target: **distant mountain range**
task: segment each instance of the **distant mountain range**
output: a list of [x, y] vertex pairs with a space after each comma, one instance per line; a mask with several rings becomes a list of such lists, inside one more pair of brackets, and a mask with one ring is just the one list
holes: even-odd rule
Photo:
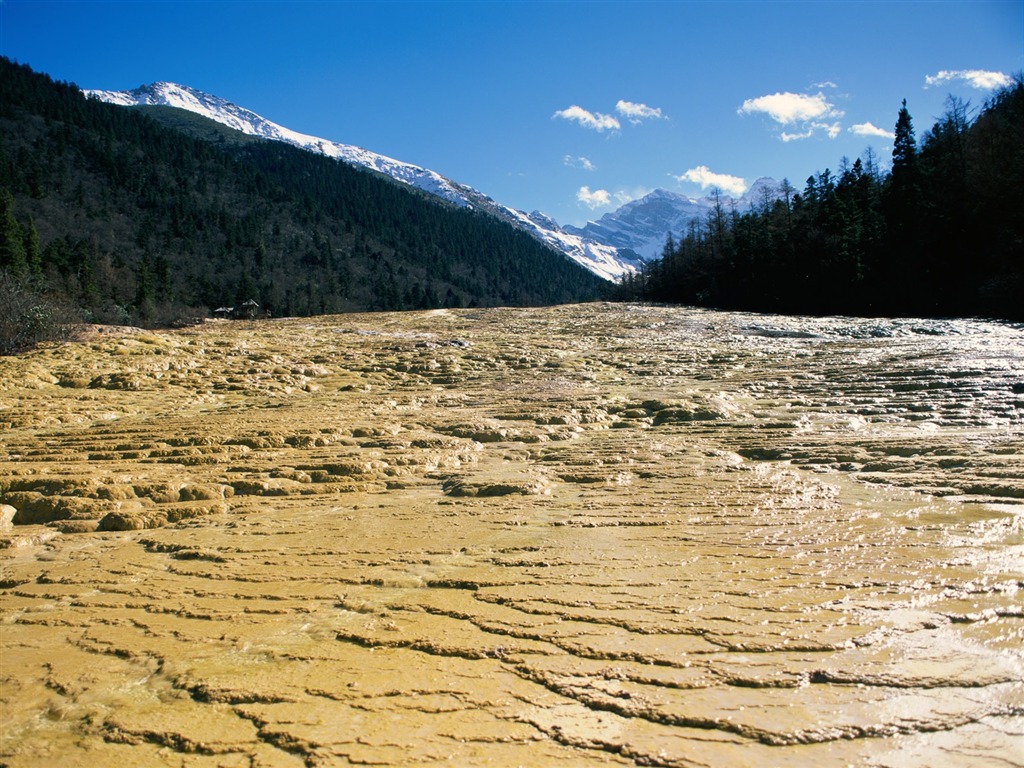
[[[156, 106], [177, 108], [201, 115], [247, 135], [283, 142], [354, 165], [371, 169], [459, 206], [487, 212], [524, 230], [601, 277], [612, 280], [636, 269], [640, 262], [658, 257], [668, 234], [684, 232], [694, 218], [703, 219], [715, 204], [711, 197], [693, 198], [665, 190], [657, 190], [581, 227], [563, 226], [541, 212], [526, 213], [501, 204], [476, 189], [447, 178], [437, 172], [360, 148], [293, 131], [226, 100], [180, 84], [159, 82], [126, 91], [85, 90], [87, 95], [108, 103], [138, 107]], [[773, 179], [762, 178], [755, 183], [744, 197], [737, 199], [721, 196], [722, 205], [744, 210], [767, 194], [773, 195], [776, 184]]]
[[[592, 240], [618, 249], [620, 253], [625, 250], [632, 251], [645, 260], [659, 258], [669, 233], [676, 237], [685, 232], [694, 220], [705, 220], [716, 204], [712, 196], [693, 198], [667, 190], [658, 189], [637, 200], [631, 201], [582, 227], [564, 226], [562, 230], [586, 240]], [[720, 196], [719, 203], [728, 210], [733, 207], [742, 212], [769, 199], [777, 198], [779, 184], [774, 179], [763, 177], [758, 179], [741, 198]]]

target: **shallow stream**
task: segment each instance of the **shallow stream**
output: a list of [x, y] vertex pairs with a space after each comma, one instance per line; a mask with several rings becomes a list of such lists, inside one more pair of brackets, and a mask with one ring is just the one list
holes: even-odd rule
[[450, 765], [531, 766], [1024, 766], [1024, 327], [986, 322], [780, 317], [644, 306], [595, 304], [569, 307], [355, 315], [247, 323], [214, 322], [177, 332], [97, 331], [85, 340], [0, 360], [0, 654], [0, 764], [7, 766], [239, 766]]

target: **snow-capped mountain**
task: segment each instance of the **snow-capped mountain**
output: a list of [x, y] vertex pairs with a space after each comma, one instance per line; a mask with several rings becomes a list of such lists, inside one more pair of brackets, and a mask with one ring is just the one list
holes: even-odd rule
[[627, 249], [621, 249], [586, 236], [570, 232], [558, 225], [553, 219], [538, 211], [528, 214], [503, 206], [503, 210], [514, 218], [511, 222], [529, 232], [535, 237], [560, 251], [601, 277], [615, 281], [625, 273], [637, 270], [643, 260]]
[[[712, 196], [693, 198], [660, 188], [629, 203], [580, 228], [569, 226], [562, 227], [564, 232], [615, 247], [620, 253], [628, 249], [646, 260], [660, 257], [669, 232], [676, 238], [685, 233], [693, 220], [704, 221], [716, 205]], [[743, 213], [753, 205], [761, 205], [766, 200], [778, 198], [778, 183], [773, 179], [764, 177], [758, 179], [741, 198], [721, 196], [719, 202], [727, 210], [734, 208]]]
[[359, 148], [296, 132], [272, 122], [249, 110], [222, 99], [182, 85], [164, 82], [160, 82], [126, 91], [85, 90], [85, 94], [106, 102], [127, 106], [149, 106], [154, 105], [176, 107], [196, 113], [246, 134], [286, 143], [353, 164], [373, 169], [461, 206], [470, 205], [462, 187], [432, 171]]
[[433, 171], [360, 148], [296, 132], [272, 122], [249, 110], [184, 85], [160, 82], [127, 91], [85, 90], [87, 95], [109, 103], [127, 106], [170, 106], [196, 113], [246, 134], [286, 143], [352, 164], [372, 169], [456, 205], [486, 211], [524, 230], [601, 277], [614, 280], [637, 267], [636, 254], [621, 253], [615, 246], [594, 240], [584, 234], [564, 231], [551, 219], [539, 213], [527, 214], [500, 204], [477, 190], [449, 179]]

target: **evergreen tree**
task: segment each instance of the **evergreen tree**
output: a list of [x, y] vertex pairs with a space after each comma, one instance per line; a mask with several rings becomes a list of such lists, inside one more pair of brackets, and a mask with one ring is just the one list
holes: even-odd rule
[[[886, 262], [879, 265], [882, 290], [886, 293], [885, 302], [892, 306], [907, 306], [918, 301], [926, 295], [931, 281], [929, 270], [920, 241], [920, 206], [918, 180], [917, 146], [912, 120], [904, 98], [898, 114], [895, 129], [891, 172], [885, 194], [885, 214], [888, 237], [888, 252]], [[906, 295], [907, 285], [916, 284], [918, 290], [916, 296]]]
[[24, 243], [25, 256], [28, 270], [32, 275], [42, 275], [43, 265], [42, 251], [38, 232], [34, 220], [30, 217], [24, 232], [25, 245]]
[[1019, 76], [1013, 85], [997, 93], [974, 122], [969, 118], [967, 103], [950, 98], [945, 113], [917, 147], [913, 123], [904, 101], [898, 115], [892, 174], [883, 174], [871, 149], [853, 163], [842, 159], [837, 177], [827, 170], [811, 176], [799, 195], [786, 182], [771, 207], [763, 200], [746, 214], [726, 216], [720, 198], [705, 222], [698, 222], [660, 259], [621, 281], [619, 297], [677, 301], [736, 309], [818, 313], [962, 315], [975, 314], [1024, 320], [1024, 207], [1021, 203], [1020, 179], [1024, 177], [1024, 145], [1019, 136], [1024, 120], [1024, 78]]
[[24, 244], [24, 234], [13, 212], [13, 197], [9, 190], [5, 189], [0, 192], [0, 269], [7, 269], [17, 275], [27, 274], [28, 268]]
[[904, 99], [896, 121], [892, 159], [892, 169], [889, 181], [888, 196], [892, 222], [901, 226], [907, 224], [909, 219], [917, 213], [918, 187], [917, 149], [912, 120]]
[[915, 135], [911, 116], [908, 110], [906, 99], [903, 99], [901, 107], [899, 111], [895, 128], [892, 158], [892, 169], [893, 183], [898, 186], [908, 184], [913, 180], [916, 167], [917, 152]]
[[955, 276], [963, 271], [961, 265], [974, 246], [967, 175], [967, 147], [970, 124], [968, 103], [951, 95], [946, 101], [947, 111], [923, 138], [918, 161], [920, 180], [920, 248], [932, 255], [930, 267], [935, 301], [944, 306], [956, 306], [970, 291], [969, 287], [960, 283]]

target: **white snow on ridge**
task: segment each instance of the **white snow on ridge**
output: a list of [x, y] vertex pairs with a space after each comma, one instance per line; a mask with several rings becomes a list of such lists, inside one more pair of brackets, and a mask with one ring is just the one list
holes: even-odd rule
[[570, 258], [603, 278], [614, 281], [626, 273], [636, 271], [637, 265], [634, 261], [623, 259], [616, 248], [562, 230], [553, 220], [537, 212], [529, 215], [510, 208], [504, 208], [508, 215], [514, 218], [517, 224], [537, 238], [566, 254]]
[[774, 179], [763, 177], [755, 181], [744, 196], [737, 198], [721, 195], [717, 200], [712, 196], [694, 198], [664, 189], [658, 189], [592, 221], [582, 227], [564, 226], [561, 231], [624, 250], [629, 249], [645, 260], [660, 258], [669, 234], [677, 239], [687, 232], [692, 222], [704, 222], [718, 203], [727, 211], [735, 210], [742, 213], [779, 197], [779, 185]]
[[270, 121], [255, 113], [222, 99], [182, 85], [161, 82], [128, 91], [85, 90], [87, 95], [109, 103], [125, 106], [159, 105], [175, 107], [196, 113], [246, 134], [283, 142], [354, 165], [369, 168], [459, 206], [484, 210], [525, 231], [601, 277], [614, 280], [636, 269], [635, 259], [620, 257], [616, 247], [599, 243], [580, 235], [563, 231], [555, 221], [540, 214], [529, 215], [502, 205], [476, 190], [453, 181], [433, 171], [358, 147], [339, 143], [293, 131]]
[[334, 142], [288, 129], [223, 99], [175, 83], [160, 82], [128, 91], [85, 90], [87, 95], [109, 103], [125, 106], [157, 105], [175, 107], [199, 114], [245, 134], [286, 143], [352, 164], [370, 168], [460, 206], [468, 206], [469, 202], [457, 185], [435, 172], [354, 146]]
[[[293, 131], [223, 99], [182, 85], [161, 82], [128, 91], [86, 90], [85, 94], [109, 103], [126, 106], [159, 105], [175, 107], [199, 114], [245, 134], [286, 143], [354, 165], [369, 168], [459, 206], [485, 211], [521, 229], [601, 277], [612, 281], [637, 270], [643, 261], [659, 257], [668, 232], [681, 235], [691, 220], [704, 218], [712, 205], [711, 198], [695, 199], [664, 190], [657, 190], [579, 228], [560, 225], [549, 217], [538, 212], [527, 214], [500, 204], [477, 190], [453, 181], [433, 171], [361, 148]], [[735, 200], [723, 197], [721, 201], [741, 208], [748, 202], [746, 197]], [[763, 178], [754, 187], [773, 181]], [[755, 191], [752, 187], [747, 197], [753, 199]]]

